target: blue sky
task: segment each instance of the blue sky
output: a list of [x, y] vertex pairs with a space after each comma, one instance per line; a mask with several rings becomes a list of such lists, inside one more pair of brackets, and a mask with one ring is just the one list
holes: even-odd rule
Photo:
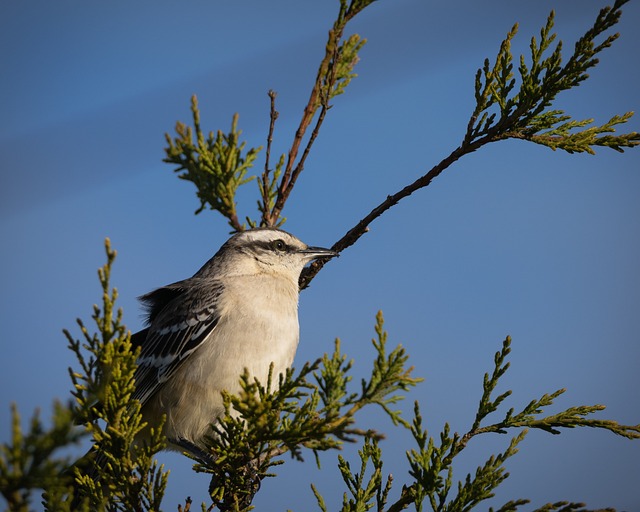
[[[198, 94], [204, 127], [227, 130], [236, 111], [248, 146], [264, 145], [268, 124], [268, 89], [277, 90], [278, 123], [273, 153], [287, 151], [313, 79], [338, 1], [212, 2], [73, 2], [3, 2], [0, 13], [0, 90], [0, 215], [3, 351], [0, 367], [0, 440], [9, 438], [9, 403], [16, 401], [25, 419], [38, 406], [47, 418], [53, 398], [66, 398], [70, 386], [66, 368], [74, 362], [60, 330], [74, 327], [76, 317], [90, 320], [91, 305], [100, 299], [95, 270], [104, 263], [103, 240], [108, 235], [119, 254], [113, 276], [129, 328], [142, 326], [136, 295], [192, 275], [226, 239], [228, 227], [216, 213], [192, 214], [198, 205], [192, 184], [177, 180], [163, 159], [164, 133], [173, 131], [176, 120], [190, 121], [189, 97]], [[403, 405], [409, 416], [413, 400], [420, 400], [427, 428], [436, 436], [446, 421], [460, 433], [471, 425], [485, 372], [507, 333], [513, 336], [512, 366], [502, 386], [515, 392], [506, 407], [522, 407], [532, 399], [564, 387], [569, 390], [552, 411], [574, 405], [602, 403], [609, 407], [601, 416], [629, 424], [640, 422], [640, 200], [640, 151], [599, 150], [596, 155], [569, 155], [513, 140], [488, 146], [456, 163], [426, 189], [412, 195], [370, 226], [370, 232], [322, 271], [300, 300], [301, 342], [295, 365], [330, 352], [335, 336], [355, 362], [356, 377], [363, 374], [374, 356], [370, 343], [376, 310], [384, 310], [391, 343], [403, 343], [422, 382]], [[285, 213], [287, 229], [312, 245], [331, 245], [384, 198], [420, 176], [458, 145], [473, 107], [473, 75], [485, 57], [492, 57], [513, 22], [521, 22], [513, 52], [523, 53], [553, 7], [557, 10], [556, 28], [568, 51], [592, 22], [604, 1], [572, 0], [559, 2], [461, 1], [435, 4], [414, 0], [380, 0], [349, 28], [367, 38], [353, 85], [334, 104]], [[535, 506], [562, 499], [627, 510], [639, 510], [640, 444], [597, 431], [575, 430], [555, 436], [533, 431], [507, 466], [511, 475], [491, 503], [495, 508], [510, 499], [530, 498]], [[581, 88], [559, 97], [558, 106], [578, 118], [594, 117], [598, 123], [640, 106], [638, 65], [640, 6], [631, 1], [618, 28], [622, 35]], [[323, 467], [289, 461], [277, 471], [283, 477], [266, 481], [254, 504], [261, 510], [314, 510], [309, 483], [314, 481], [333, 509], [341, 502], [342, 488], [332, 452], [322, 457]], [[191, 473], [189, 460], [164, 453], [160, 458], [172, 471], [165, 510], [173, 510], [189, 494], [198, 503], [206, 498], [207, 478]], [[406, 433], [394, 431], [379, 410], [362, 415], [359, 426], [387, 431], [385, 468], [399, 485], [406, 481], [405, 451], [413, 447]], [[489, 455], [508, 446], [507, 435], [475, 438], [461, 459], [456, 475], [462, 479]], [[255, 191], [250, 188], [240, 196], [240, 215], [254, 215]], [[353, 446], [343, 453], [357, 465]], [[635, 117], [626, 131], [640, 129]]]

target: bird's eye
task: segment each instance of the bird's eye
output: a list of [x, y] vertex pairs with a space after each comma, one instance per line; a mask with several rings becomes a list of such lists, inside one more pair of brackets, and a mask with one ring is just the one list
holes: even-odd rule
[[286, 244], [283, 240], [279, 239], [272, 242], [272, 248], [276, 251], [277, 251], [281, 252], [286, 250]]

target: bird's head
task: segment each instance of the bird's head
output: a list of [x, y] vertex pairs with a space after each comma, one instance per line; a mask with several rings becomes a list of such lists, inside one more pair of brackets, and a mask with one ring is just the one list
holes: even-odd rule
[[200, 269], [196, 276], [205, 277], [212, 275], [237, 275], [268, 274], [280, 275], [297, 281], [304, 266], [311, 261], [320, 258], [330, 258], [339, 255], [335, 251], [319, 247], [311, 247], [304, 243], [294, 236], [282, 230], [271, 228], [260, 228], [242, 232], [233, 236], [223, 245], [215, 256]]

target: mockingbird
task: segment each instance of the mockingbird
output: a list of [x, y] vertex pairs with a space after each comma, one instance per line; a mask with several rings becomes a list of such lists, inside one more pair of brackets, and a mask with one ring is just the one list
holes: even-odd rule
[[210, 433], [210, 427], [224, 412], [221, 390], [236, 393], [240, 391], [239, 379], [245, 369], [265, 385], [272, 362], [274, 376], [284, 372], [292, 363], [299, 340], [298, 307], [299, 288], [298, 280], [304, 266], [314, 259], [338, 256], [333, 250], [308, 246], [287, 232], [275, 229], [264, 228], [242, 232], [231, 237], [207, 263], [191, 278], [165, 286], [140, 297], [147, 311], [147, 327], [132, 336], [132, 344], [142, 347], [135, 376], [136, 386], [134, 398], [141, 402], [143, 416], [151, 425], [156, 424], [162, 415], [167, 415], [164, 429], [171, 449], [202, 449], [205, 436]]

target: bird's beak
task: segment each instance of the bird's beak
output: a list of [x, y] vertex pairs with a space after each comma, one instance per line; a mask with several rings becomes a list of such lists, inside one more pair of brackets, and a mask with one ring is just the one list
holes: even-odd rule
[[327, 258], [338, 257], [339, 253], [330, 249], [319, 247], [307, 247], [307, 249], [299, 251], [302, 254], [306, 255], [309, 260], [312, 260], [320, 258]]

